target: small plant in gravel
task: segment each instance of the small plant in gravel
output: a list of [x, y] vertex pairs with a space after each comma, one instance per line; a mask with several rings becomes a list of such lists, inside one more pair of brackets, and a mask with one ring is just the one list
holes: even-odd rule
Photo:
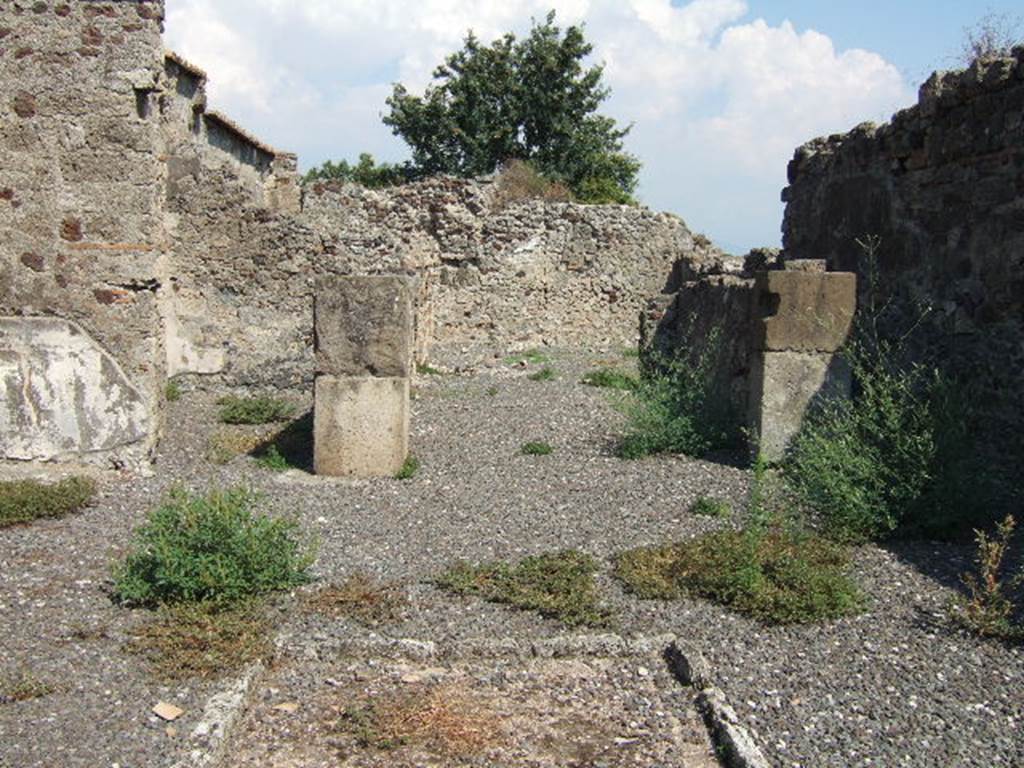
[[259, 434], [237, 431], [229, 428], [218, 430], [208, 437], [205, 455], [207, 459], [216, 464], [222, 465], [228, 463], [238, 456], [254, 452], [264, 443], [267, 438], [266, 434]]
[[628, 425], [626, 434], [619, 442], [618, 453], [622, 458], [633, 459], [660, 453], [675, 453], [693, 456], [701, 456], [712, 450], [736, 446], [739, 441], [738, 422], [726, 397], [722, 395], [714, 381], [715, 367], [720, 346], [718, 332], [712, 332], [709, 337], [672, 359], [654, 357], [635, 389], [619, 402], [619, 408], [625, 413]]
[[519, 608], [538, 611], [545, 617], [556, 619], [569, 627], [604, 627], [610, 624], [611, 612], [600, 604], [594, 577], [598, 569], [594, 558], [573, 549], [529, 557], [514, 565], [504, 562], [496, 562], [474, 565], [464, 562], [456, 563], [434, 581], [439, 586], [460, 595], [477, 596], [489, 601], [509, 604]]
[[29, 522], [36, 519], [60, 517], [78, 511], [90, 502], [96, 491], [95, 482], [88, 478], [73, 476], [52, 484], [46, 483], [35, 480], [24, 480], [0, 482], [0, 528], [12, 525]]
[[706, 598], [769, 624], [805, 623], [837, 618], [859, 611], [863, 604], [862, 594], [846, 574], [849, 562], [846, 550], [833, 542], [795, 529], [776, 527], [769, 530], [728, 530], [712, 533], [687, 542], [630, 550], [619, 555], [615, 564], [615, 575], [635, 594], [644, 599], [673, 599], [685, 594]]
[[327, 585], [307, 598], [306, 603], [307, 607], [316, 612], [334, 616], [342, 616], [352, 618], [367, 626], [375, 626], [400, 619], [408, 601], [404, 591], [398, 584], [381, 582], [363, 573], [355, 573], [339, 585]]
[[413, 478], [418, 472], [420, 468], [420, 462], [413, 454], [406, 457], [401, 468], [393, 477], [397, 480], [408, 480]]
[[485, 394], [489, 397], [493, 397], [499, 394], [499, 387], [491, 385], [485, 390]]
[[256, 462], [261, 466], [267, 469], [278, 472], [286, 471], [293, 468], [289, 462], [280, 452], [276, 445], [272, 444], [255, 456]]
[[550, 366], [544, 366], [543, 368], [528, 375], [527, 379], [531, 381], [536, 381], [538, 382], [555, 380], [557, 377], [557, 372]]
[[534, 456], [543, 456], [550, 455], [554, 450], [552, 446], [546, 442], [532, 441], [523, 444], [519, 450], [523, 455]]
[[158, 677], [168, 680], [217, 677], [241, 667], [252, 661], [269, 656], [272, 647], [269, 622], [262, 607], [256, 602], [247, 602], [227, 608], [206, 603], [185, 603], [162, 606], [157, 615], [135, 627], [127, 644], [127, 650], [143, 656]]
[[219, 417], [222, 422], [228, 424], [265, 424], [287, 420], [291, 417], [295, 409], [293, 405], [282, 399], [264, 395], [243, 397], [231, 395], [219, 399], [218, 403], [221, 407]]
[[176, 402], [180, 400], [183, 393], [179, 383], [173, 379], [169, 379], [165, 385], [165, 397], [168, 402]]
[[313, 560], [312, 548], [302, 541], [297, 523], [292, 520], [254, 514], [252, 510], [256, 497], [248, 490], [237, 488], [226, 490], [213, 490], [205, 494], [193, 494], [181, 489], [174, 489], [162, 504], [148, 514], [145, 523], [136, 529], [129, 554], [114, 567], [115, 595], [126, 603], [152, 607], [168, 603], [206, 603], [223, 607], [234, 605], [256, 596], [290, 588], [308, 581], [307, 570]]
[[730, 516], [732, 511], [729, 502], [723, 499], [704, 496], [700, 496], [690, 507], [690, 512], [695, 515], [706, 517], [719, 518], [725, 518]]
[[399, 691], [390, 695], [380, 694], [359, 704], [347, 707], [343, 712], [342, 725], [360, 747], [386, 751], [409, 745], [415, 745], [447, 758], [468, 758], [500, 743], [501, 726], [500, 719], [487, 706], [471, 697], [462, 689], [454, 685], [445, 685], [426, 690]]
[[581, 384], [601, 388], [605, 388], [623, 391], [634, 391], [639, 385], [638, 379], [633, 375], [613, 369], [598, 369], [586, 373], [581, 380]]
[[551, 357], [539, 350], [529, 350], [522, 353], [504, 358], [504, 364], [511, 366], [517, 366], [531, 364], [542, 364], [550, 362]]
[[975, 531], [977, 548], [976, 559], [977, 573], [965, 573], [961, 578], [968, 594], [954, 602], [954, 616], [962, 624], [983, 637], [992, 637], [1007, 640], [1024, 640], [1024, 624], [1013, 621], [1017, 607], [1009, 595], [1013, 589], [1024, 583], [1024, 570], [1014, 577], [1007, 577], [1004, 571], [1004, 560], [1009, 549], [1016, 523], [1014, 517], [1008, 515], [997, 527], [994, 537], [981, 530]]
[[416, 372], [421, 375], [438, 376], [443, 376], [445, 372], [427, 363], [417, 363], [416, 368]]
[[41, 698], [50, 695], [58, 690], [56, 686], [30, 673], [23, 671], [0, 676], [0, 705], [14, 704], [20, 702]]

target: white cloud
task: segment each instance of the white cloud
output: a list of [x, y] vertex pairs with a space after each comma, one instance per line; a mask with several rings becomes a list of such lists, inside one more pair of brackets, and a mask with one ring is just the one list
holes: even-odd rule
[[751, 16], [744, 0], [695, 0], [677, 8], [667, 0], [522, 0], [517, 3], [471, 0], [303, 0], [168, 0], [167, 43], [209, 71], [212, 101], [273, 143], [298, 151], [304, 166], [369, 150], [390, 160], [404, 156], [403, 146], [378, 120], [393, 81], [421, 90], [444, 55], [458, 48], [467, 28], [488, 42], [510, 29], [521, 34], [554, 7], [562, 24], [583, 22], [613, 93], [606, 110], [624, 123], [636, 122], [627, 146], [645, 162], [640, 195], [650, 206], [672, 210], [714, 237], [743, 246], [776, 241], [781, 213], [777, 194], [785, 182], [785, 166], [795, 146], [817, 135], [844, 130], [866, 119], [881, 120], [913, 96], [897, 69], [875, 54], [860, 50], [836, 51], [828, 35], [812, 30], [798, 31], [789, 21], [775, 27]]

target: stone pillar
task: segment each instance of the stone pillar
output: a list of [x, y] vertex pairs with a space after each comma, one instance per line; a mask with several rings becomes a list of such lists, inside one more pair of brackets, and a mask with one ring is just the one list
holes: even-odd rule
[[850, 369], [837, 353], [849, 336], [856, 307], [856, 276], [851, 273], [824, 271], [824, 262], [815, 260], [790, 261], [784, 270], [763, 272], [756, 275], [752, 325], [754, 338], [751, 366], [750, 421], [752, 446], [766, 461], [773, 462], [782, 459], [790, 442], [799, 430], [809, 409], [824, 399], [850, 396]]
[[315, 296], [315, 342], [316, 364], [314, 422], [314, 468], [319, 475], [365, 477], [394, 475], [402, 466], [408, 454], [409, 384], [412, 361], [413, 331], [412, 291], [408, 278], [398, 276], [327, 276], [317, 280]]

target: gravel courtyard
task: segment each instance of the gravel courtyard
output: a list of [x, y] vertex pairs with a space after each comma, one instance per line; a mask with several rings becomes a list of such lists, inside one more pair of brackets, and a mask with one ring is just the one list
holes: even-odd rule
[[[0, 531], [0, 675], [28, 671], [53, 689], [46, 697], [0, 705], [0, 767], [172, 766], [187, 749], [186, 735], [217, 683], [163, 684], [149, 678], [142, 661], [124, 651], [125, 638], [144, 613], [113, 606], [107, 594], [110, 563], [126, 548], [131, 530], [170, 487], [178, 483], [194, 488], [243, 484], [260, 490], [266, 511], [296, 515], [320, 543], [314, 573], [320, 582], [338, 582], [358, 571], [405, 586], [410, 602], [400, 619], [372, 630], [382, 636], [446, 642], [502, 638], [521, 640], [559, 637], [569, 631], [531, 613], [447, 594], [423, 582], [455, 559], [512, 559], [556, 549], [579, 548], [604, 564], [600, 587], [615, 616], [613, 631], [628, 637], [672, 633], [702, 651], [711, 673], [774, 766], [1024, 766], [1024, 649], [976, 639], [949, 624], [947, 606], [972, 555], [970, 547], [933, 543], [862, 547], [855, 555], [855, 576], [871, 600], [865, 614], [824, 625], [768, 629], [704, 601], [641, 601], [627, 594], [608, 576], [610, 556], [627, 548], [690, 537], [729, 523], [688, 514], [689, 505], [700, 495], [726, 498], [739, 510], [749, 489], [749, 473], [730, 464], [669, 457], [624, 462], [610, 451], [622, 423], [606, 391], [579, 384], [582, 373], [602, 365], [625, 369], [634, 363], [617, 351], [566, 350], [553, 354], [554, 381], [532, 381], [526, 376], [539, 368], [496, 361], [469, 371], [417, 377], [413, 407], [412, 449], [422, 466], [411, 480], [342, 481], [317, 479], [299, 470], [274, 472], [243, 455], [223, 465], [209, 461], [209, 437], [220, 429], [212, 396], [187, 392], [172, 407], [154, 476], [107, 478], [96, 503], [79, 515]], [[287, 608], [286, 632], [326, 646], [371, 632], [358, 624]], [[159, 720], [149, 710], [159, 701], [171, 701], [186, 712], [173, 726]], [[629, 671], [604, 661], [586, 673], [621, 682]], [[550, 456], [521, 456], [521, 444], [544, 440], [555, 448]], [[259, 745], [225, 765], [259, 764]], [[291, 683], [316, 698], [308, 679]], [[565, 765], [599, 765], [569, 756]], [[256, 702], [249, 717], [267, 717]], [[446, 674], [483, 675], [460, 668]], [[274, 728], [257, 729], [272, 740]]]

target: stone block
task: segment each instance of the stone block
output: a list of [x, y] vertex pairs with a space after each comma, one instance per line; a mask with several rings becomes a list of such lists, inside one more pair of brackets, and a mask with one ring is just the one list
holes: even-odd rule
[[831, 399], [850, 397], [851, 375], [848, 365], [839, 357], [831, 353], [783, 352], [769, 352], [758, 354], [752, 373], [751, 425], [758, 452], [767, 461], [776, 462], [782, 459], [791, 441], [799, 431], [809, 410]]
[[328, 276], [318, 279], [316, 286], [315, 309], [316, 366], [318, 374], [337, 376], [405, 377], [410, 374], [413, 333], [412, 289], [408, 277], [389, 276]]
[[150, 434], [152, 427], [150, 413], [145, 400], [113, 358], [77, 324], [63, 319], [48, 317], [0, 317], [0, 458], [21, 460], [53, 460], [78, 455], [111, 450], [142, 441]]
[[314, 428], [314, 470], [319, 475], [347, 477], [392, 476], [400, 470], [408, 454], [409, 406], [409, 383], [406, 377], [356, 377], [320, 375], [315, 383]]
[[802, 271], [767, 271], [759, 274], [756, 279], [757, 299], [754, 310], [760, 314], [760, 321], [754, 323], [755, 348], [770, 351], [833, 352], [840, 348], [849, 336], [856, 308], [856, 274], [840, 272], [819, 273]]

